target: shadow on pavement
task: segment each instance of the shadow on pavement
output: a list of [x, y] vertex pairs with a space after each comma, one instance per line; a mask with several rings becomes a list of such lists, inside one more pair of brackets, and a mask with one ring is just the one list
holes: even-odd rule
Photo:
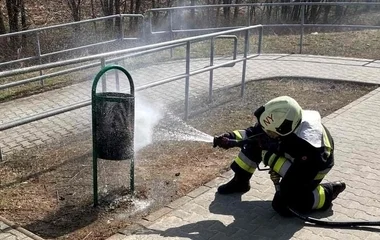
[[[134, 234], [158, 234], [164, 237], [182, 237], [194, 240], [203, 240], [212, 238], [219, 239], [237, 239], [241, 240], [262, 239], [277, 239], [282, 240], [289, 239], [305, 225], [302, 222], [290, 219], [280, 217], [271, 207], [271, 201], [241, 201], [241, 195], [224, 195], [216, 194], [215, 198], [209, 206], [210, 217], [215, 219], [206, 220], [188, 224], [177, 227], [170, 228], [164, 231], [159, 231], [152, 229], [145, 229]], [[227, 225], [217, 219], [219, 215], [229, 215], [234, 217], [234, 220], [231, 224]]]
[[[209, 220], [205, 220], [176, 227], [170, 228], [164, 231], [157, 230], [146, 228], [135, 233], [136, 235], [155, 234], [165, 237], [180, 237], [194, 240], [219, 239], [237, 239], [241, 240], [262, 239], [274, 239], [283, 240], [291, 239], [293, 235], [305, 226], [323, 228], [329, 227], [315, 225], [306, 223], [302, 220], [295, 217], [291, 218], [285, 218], [278, 215], [271, 207], [271, 201], [242, 201], [242, 195], [221, 195], [216, 193], [215, 198], [209, 206], [210, 215]], [[318, 218], [325, 218], [333, 214], [332, 208], [326, 211], [313, 213], [311, 217]], [[230, 224], [226, 225], [217, 219], [219, 215], [229, 215], [234, 217], [234, 221]], [[350, 230], [360, 230], [376, 232], [380, 232], [380, 228], [364, 227], [351, 227]], [[344, 230], [344, 227], [339, 228]]]

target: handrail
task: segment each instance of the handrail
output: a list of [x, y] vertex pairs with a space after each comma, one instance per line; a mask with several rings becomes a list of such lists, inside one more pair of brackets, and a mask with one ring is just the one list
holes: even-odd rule
[[[196, 42], [207, 39], [212, 39], [219, 36], [222, 37], [232, 37], [235, 39], [237, 38], [233, 36], [228, 36], [228, 34], [239, 32], [246, 32], [246, 39], [248, 39], [248, 35], [249, 30], [260, 28], [259, 29], [264, 27], [261, 25], [258, 25], [216, 33], [215, 33], [192, 37], [155, 44], [125, 50], [121, 53], [135, 53], [136, 55], [146, 53], [150, 50], [153, 51], [160, 47], [160, 50], [176, 46], [187, 45], [186, 73], [154, 82], [146, 84], [140, 87], [136, 87], [136, 91], [138, 91], [167, 83], [184, 78], [188, 79], [191, 76], [212, 70], [217, 68], [229, 66], [238, 62], [246, 62], [247, 59], [257, 56], [257, 54], [249, 56], [245, 55], [242, 59], [236, 59], [236, 47], [234, 47], [234, 59], [221, 64], [209, 66], [195, 71], [190, 71], [189, 66], [189, 47], [191, 42]], [[86, 101], [55, 109], [42, 113], [37, 114], [21, 119], [0, 125], [0, 131], [8, 129], [35, 121], [87, 106], [91, 104], [91, 100]], [[33, 67], [29, 67], [28, 70], [38, 71], [50, 67], [73, 61], [72, 59], [60, 62]], [[103, 59], [107, 56], [114, 56], [116, 52], [102, 54], [86, 57], [77, 61], [84, 61], [84, 59], [88, 61]], [[9, 74], [15, 74], [15, 71], [1, 72], [0, 77], [5, 76], [9, 76]], [[187, 118], [188, 112], [187, 113], [188, 106], [186, 106], [185, 120]], [[145, 50], [145, 53], [140, 51]]]
[[221, 35], [225, 35], [233, 33], [238, 32], [255, 29], [263, 27], [263, 25], [256, 25], [242, 28], [229, 30], [221, 32], [208, 34], [181, 39], [165, 42], [147, 45], [146, 46], [136, 47], [131, 49], [121, 50], [104, 53], [88, 56], [83, 57], [75, 59], [71, 59], [57, 62], [44, 64], [37, 66], [33, 66], [20, 69], [16, 69], [7, 71], [0, 72], [0, 78], [12, 76], [16, 75], [21, 74], [43, 70], [51, 68], [60, 67], [68, 65], [91, 61], [109, 57], [116, 56], [124, 54], [137, 52], [170, 45], [176, 44], [196, 41], [200, 41], [216, 36]]
[[1, 34], [0, 37], [8, 37], [13, 36], [38, 32], [48, 30], [64, 27], [68, 26], [72, 26], [79, 25], [84, 23], [88, 23], [100, 21], [110, 19], [112, 19], [116, 17], [140, 17], [144, 18], [144, 15], [140, 14], [118, 14], [116, 15], [112, 15], [103, 17], [99, 17], [91, 19], [84, 20], [73, 22], [55, 25], [44, 27], [33, 29], [26, 30], [10, 33], [5, 34]]
[[[30, 34], [34, 34], [35, 42], [35, 55], [14, 60], [3, 62], [0, 63], [0, 66], [7, 66], [11, 64], [33, 60], [39, 60], [41, 64], [42, 59], [47, 57], [75, 51], [83, 49], [88, 49], [92, 47], [101, 45], [110, 44], [114, 42], [122, 40], [123, 41], [135, 40], [144, 38], [145, 33], [144, 27], [140, 27], [139, 37], [134, 37], [124, 38], [123, 17], [137, 18], [141, 18], [144, 20], [144, 15], [140, 14], [116, 14], [118, 15], [113, 15], [91, 19], [73, 22], [55, 25], [39, 28], [26, 30], [10, 33], [0, 35], [0, 39], [15, 36], [20, 36]], [[107, 41], [103, 41], [91, 44], [85, 44], [81, 46], [77, 47], [50, 52], [42, 53], [41, 48], [40, 38], [39, 34], [44, 31], [66, 27], [73, 26], [78, 26], [82, 24], [89, 23], [93, 23], [110, 19], [114, 19], [119, 18], [121, 23], [119, 29], [119, 34], [112, 39]], [[140, 24], [143, 25], [145, 21]]]
[[[8, 88], [17, 86], [46, 79], [48, 78], [55, 77], [60, 75], [69, 73], [85, 69], [94, 67], [99, 66], [102, 64], [97, 62], [80, 66], [52, 73], [26, 79], [18, 81], [8, 83], [1, 85], [0, 86], [0, 90], [3, 90]], [[127, 55], [124, 55], [120, 57], [110, 59], [105, 61], [105, 63], [109, 63], [118, 61], [127, 58], [144, 55], [145, 54], [163, 50], [184, 45], [182, 44], [173, 44], [175, 45], [170, 45], [165, 47], [150, 49], [152, 50], [143, 51]]]
[[[285, 3], [254, 3], [232, 4], [201, 5], [189, 6], [183, 6], [167, 8], [156, 8], [148, 10], [148, 15], [150, 24], [150, 30], [152, 34], [170, 34], [170, 39], [174, 39], [174, 33], [207, 32], [222, 30], [228, 28], [239, 28], [243, 26], [225, 27], [217, 27], [197, 29], [173, 29], [172, 16], [175, 10], [188, 10], [201, 9], [229, 7], [233, 8], [236, 7], [246, 7], [249, 9], [246, 11], [247, 23], [245, 26], [250, 26], [251, 22], [250, 9], [256, 7], [269, 7], [276, 6], [274, 7], [289, 6], [300, 6], [300, 23], [296, 24], [263, 24], [263, 26], [268, 27], [300, 27], [299, 52], [302, 55], [303, 45], [304, 29], [307, 27], [330, 27], [343, 28], [366, 29], [380, 29], [379, 26], [369, 25], [355, 25], [333, 24], [313, 24], [305, 23], [305, 11], [306, 6], [380, 6], [380, 2], [289, 2]], [[163, 11], [169, 12], [170, 18], [170, 30], [166, 31], [153, 31], [152, 22], [152, 18], [153, 14], [149, 14], [155, 12], [161, 12]]]
[[[256, 3], [234, 4], [199, 5], [195, 6], [186, 6], [166, 8], [155, 8], [147, 11], [148, 15], [150, 16], [149, 12], [182, 10], [187, 9], [209, 8], [226, 7], [242, 7], [265, 6], [309, 6], [320, 5], [333, 6], [372, 5], [379, 6], [380, 2], [293, 2], [289, 3]], [[12, 33], [0, 35], [0, 38], [19, 34], [23, 34], [37, 32], [62, 27], [82, 24], [85, 23], [100, 21], [110, 19], [117, 17], [141, 17], [145, 19], [144, 14], [119, 14], [115, 15], [102, 17], [57, 25], [28, 30]], [[302, 53], [303, 35], [303, 29], [307, 27], [330, 27], [345, 28], [368, 29], [380, 29], [380, 26], [358, 25], [349, 25], [327, 24], [306, 24], [301, 20], [301, 24], [264, 24], [265, 27], [301, 27], [300, 45], [300, 49], [299, 53]], [[21, 59], [13, 60], [8, 62], [0, 63], [0, 66], [31, 60], [36, 60], [53, 55], [81, 49], [102, 44], [105, 44], [113, 42], [118, 40], [109, 40], [111, 41], [102, 42], [54, 52], [46, 53], [45, 54], [39, 53], [38, 56], [34, 56]], [[151, 31], [152, 34], [161, 34], [174, 33], [199, 32], [208, 32], [234, 29], [244, 27], [246, 26], [236, 26], [232, 27], [205, 28], [199, 29], [172, 29], [169, 31], [159, 31], [155, 32]], [[48, 77], [43, 77], [42, 68], [34, 71], [40, 71], [41, 79], [45, 79]], [[16, 71], [15, 74], [5, 75], [1, 75], [0, 71], [0, 77], [9, 76], [22, 73]], [[18, 82], [22, 84], [29, 82], [23, 80]], [[74, 63], [68, 62], [63, 65], [72, 64]], [[6, 87], [0, 86], [0, 90]], [[134, 37], [130, 39], [136, 40]], [[35, 81], [34, 78], [30, 81]], [[302, 20], [304, 17], [302, 13]], [[17, 83], [14, 85], [21, 85]], [[47, 76], [51, 78], [51, 75]]]
[[[0, 124], [0, 131], [6, 130], [11, 128], [33, 122], [38, 120], [56, 115], [88, 106], [91, 104], [91, 100], [86, 100], [81, 102], [73, 104], [68, 106], [56, 108], [43, 113], [35, 114], [31, 116], [21, 119], [16, 120], [8, 123]], [[135, 88], [136, 92], [139, 91], [157, 86], [175, 81], [186, 77], [186, 74], [181, 74], [176, 76], [166, 79], [146, 84], [142, 86]], [[234, 60], [221, 64], [206, 67], [189, 73], [189, 76], [191, 76], [209, 71], [215, 69], [233, 64], [244, 61], [246, 59], [237, 59], [239, 60]], [[257, 54], [254, 54], [246, 57], [249, 59], [257, 56]]]
[[325, 6], [323, 5], [330, 6], [334, 6], [338, 5], [342, 6], [355, 5], [380, 5], [380, 2], [293, 2], [289, 3], [256, 3], [234, 4], [224, 4], [206, 5], [184, 6], [165, 8], [157, 8], [149, 9], [147, 12], [167, 11], [178, 10], [196, 9], [200, 8], [233, 7], [242, 7], [251, 6], [255, 7], [268, 6], [306, 6], [320, 5]]

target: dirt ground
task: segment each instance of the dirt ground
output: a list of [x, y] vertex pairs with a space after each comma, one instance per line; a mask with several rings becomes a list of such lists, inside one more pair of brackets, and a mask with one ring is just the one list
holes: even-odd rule
[[[224, 150], [212, 148], [211, 143], [191, 141], [166, 141], [154, 142], [138, 152], [135, 158], [135, 180], [136, 192], [134, 198], [129, 197], [129, 161], [111, 161], [99, 160], [99, 186], [100, 206], [95, 209], [92, 205], [92, 151], [91, 132], [77, 136], [73, 136], [58, 143], [14, 154], [11, 159], [0, 164], [0, 215], [19, 224], [23, 227], [46, 239], [105, 239], [118, 231], [131, 225], [142, 217], [189, 192], [228, 170], [231, 162], [238, 149]], [[214, 93], [214, 102], [208, 105], [206, 96], [191, 100], [191, 116], [187, 124], [210, 135], [216, 135], [227, 131], [246, 128], [252, 123], [252, 111], [273, 97], [287, 95], [294, 97], [304, 109], [318, 110], [323, 117], [331, 113], [373, 90], [376, 86], [342, 82], [308, 80], [304, 79], [276, 79], [262, 81], [252, 81], [247, 83], [244, 99], [239, 97], [240, 87], [226, 88]], [[169, 108], [176, 114], [181, 114], [180, 103]]]

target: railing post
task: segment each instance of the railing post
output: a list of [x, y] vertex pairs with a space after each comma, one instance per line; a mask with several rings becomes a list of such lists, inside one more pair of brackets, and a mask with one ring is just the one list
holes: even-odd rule
[[150, 33], [148, 34], [152, 35], [153, 31], [153, 22], [152, 24], [153, 13], [151, 10], [149, 13], [149, 25]]
[[[142, 18], [141, 22], [142, 21], [141, 25], [140, 25], [142, 29], [141, 28], [141, 33], [140, 37], [142, 38], [145, 43], [146, 39], [146, 19], [144, 15], [143, 14]], [[149, 13], [148, 13], [149, 15], [151, 14]]]
[[248, 36], [245, 41], [247, 42], [245, 43], [247, 46], [247, 48], [245, 49], [247, 52], [247, 56], [250, 52], [250, 45], [249, 36], [249, 32], [247, 32], [246, 35]]
[[[211, 102], [212, 102], [212, 98], [213, 84], [213, 69], [211, 69], [209, 73], [209, 97], [208, 101]], [[212, 37], [210, 41], [211, 41], [210, 56], [210, 66], [213, 66], [214, 60], [214, 37]]]
[[247, 6], [247, 26], [251, 26], [251, 16], [250, 12], [251, 8], [250, 6]]
[[186, 45], [186, 70], [185, 89], [185, 115], [184, 120], [186, 121], [188, 120], [189, 110], [189, 99], [190, 81], [190, 42], [188, 41]]
[[301, 10], [301, 20], [300, 29], [301, 27], [300, 32], [301, 30], [300, 35], [299, 52], [299, 54], [302, 54], [303, 42], [304, 31], [305, 15], [305, 5], [302, 5]]
[[[169, 21], [170, 33], [170, 41], [172, 41], [174, 37], [173, 36], [173, 14], [171, 9], [169, 12], [169, 19], [170, 23]], [[171, 47], [170, 49], [170, 56], [172, 59], [173, 55], [173, 51]]]
[[123, 18], [122, 14], [119, 14], [120, 21], [119, 28], [119, 32], [120, 30], [119, 35], [120, 40], [123, 40], [124, 38], [124, 29]]
[[[116, 91], [119, 92], [120, 92], [120, 84], [119, 71], [115, 71], [115, 79]], [[118, 62], [115, 62], [116, 65], [118, 65]]]
[[241, 97], [243, 97], [244, 96], [245, 86], [246, 68], [247, 62], [247, 57], [249, 45], [249, 30], [246, 30], [245, 32], [244, 49], [244, 56], [242, 72], [241, 92]]
[[234, 47], [233, 60], [236, 60], [237, 58], [237, 53], [238, 49], [237, 48], [238, 44], [238, 40], [236, 36], [234, 39]]
[[[40, 66], [42, 64], [41, 57], [41, 48], [40, 43], [39, 32], [36, 32], [36, 41], [37, 55]], [[41, 70], [39, 72], [41, 77], [43, 75], [43, 71]], [[41, 80], [40, 82], [43, 87], [44, 84], [44, 80]]]
[[262, 43], [264, 30], [262, 25], [259, 30], [259, 34], [258, 45], [258, 54], [261, 54], [262, 48]]
[[[102, 76], [102, 92], [106, 92], [107, 87], [106, 80], [106, 76], [104, 73]], [[105, 59], [103, 58], [101, 58], [101, 68], [102, 70], [105, 66]]]

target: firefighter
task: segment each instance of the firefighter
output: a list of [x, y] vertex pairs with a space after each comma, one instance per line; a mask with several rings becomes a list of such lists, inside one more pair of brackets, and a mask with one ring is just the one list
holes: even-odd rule
[[270, 167], [270, 174], [273, 181], [278, 183], [272, 203], [274, 210], [283, 216], [292, 216], [288, 207], [301, 213], [305, 213], [315, 210], [325, 210], [329, 208], [333, 200], [346, 188], [346, 184], [342, 181], [327, 183], [321, 183], [326, 174], [330, 171], [334, 164], [334, 144], [333, 139], [326, 127], [322, 124], [319, 112], [310, 110], [303, 110], [295, 100], [288, 96], [281, 96], [271, 100], [257, 109], [254, 113], [257, 121], [254, 125], [244, 130], [237, 130], [223, 134], [214, 138], [214, 145], [225, 149], [240, 146], [241, 150], [230, 166], [234, 173], [234, 177], [227, 183], [218, 187], [218, 194], [244, 193], [250, 190], [250, 180], [255, 170], [261, 162]]

